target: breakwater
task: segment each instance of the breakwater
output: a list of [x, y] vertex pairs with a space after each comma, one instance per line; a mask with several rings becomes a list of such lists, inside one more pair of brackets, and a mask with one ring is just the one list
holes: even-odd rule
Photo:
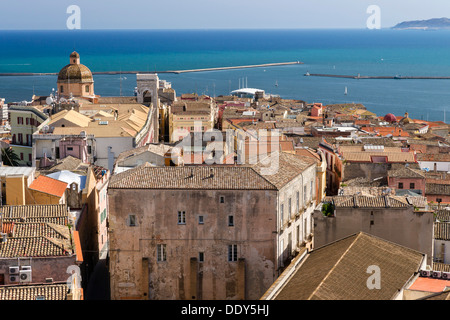
[[341, 78], [358, 79], [450, 79], [450, 76], [434, 76], [436, 77], [430, 76], [403, 76], [399, 75], [391, 76], [366, 76], [358, 74], [359, 75], [343, 75], [327, 74], [323, 74], [307, 73], [303, 75], [306, 76], [327, 77]]
[[[160, 73], [162, 74], [167, 73], [178, 74], [195, 72], [199, 72], [216, 71], [237, 69], [254, 68], [267, 67], [282, 66], [300, 64], [304, 62], [296, 61], [294, 62], [270, 63], [266, 64], [247, 65], [239, 66], [220, 67], [210, 68], [192, 69], [184, 70], [177, 70], [155, 71], [114, 71], [92, 72], [93, 75], [105, 75], [128, 74], [151, 74]], [[0, 73], [0, 76], [50, 76], [48, 75], [54, 76], [59, 74], [57, 73]]]

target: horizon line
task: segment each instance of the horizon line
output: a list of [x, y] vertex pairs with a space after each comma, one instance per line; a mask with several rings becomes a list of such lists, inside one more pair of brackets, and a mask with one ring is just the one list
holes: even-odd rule
[[56, 29], [0, 29], [0, 33], [2, 31], [66, 31], [70, 32], [85, 31], [208, 31], [212, 30], [216, 31], [222, 31], [233, 30], [235, 31], [244, 30], [369, 30], [367, 31], [392, 29], [394, 27], [386, 27], [378, 29], [370, 29], [366, 27], [279, 27], [267, 28], [251, 27], [223, 28], [217, 27], [219, 28], [116, 28], [89, 28], [75, 29], [71, 30], [66, 28]]

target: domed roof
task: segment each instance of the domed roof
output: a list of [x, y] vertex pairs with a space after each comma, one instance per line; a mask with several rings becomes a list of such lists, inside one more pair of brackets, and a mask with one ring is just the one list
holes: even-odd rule
[[387, 113], [384, 117], [384, 120], [388, 122], [396, 122], [397, 120], [396, 116], [394, 114], [390, 113], [388, 115]]
[[93, 82], [93, 78], [92, 73], [89, 68], [84, 65], [80, 64], [69, 64], [64, 67], [58, 74], [58, 82], [64, 82], [64, 81], [72, 83], [89, 83]]
[[93, 79], [92, 73], [89, 68], [84, 65], [79, 63], [80, 56], [77, 52], [73, 52], [70, 56], [70, 64], [66, 65], [65, 67], [61, 69], [58, 75], [58, 82], [83, 83], [90, 83], [94, 82]]

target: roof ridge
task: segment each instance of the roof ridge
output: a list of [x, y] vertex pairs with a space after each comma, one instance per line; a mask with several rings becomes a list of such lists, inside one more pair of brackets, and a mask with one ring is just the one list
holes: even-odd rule
[[356, 236], [355, 238], [345, 251], [338, 260], [328, 272], [327, 274], [322, 280], [316, 288], [306, 300], [310, 300], [319, 289], [324, 283], [325, 281], [331, 274], [344, 257], [347, 254], [351, 247], [353, 247], [353, 246], [363, 233], [361, 232], [359, 232]]

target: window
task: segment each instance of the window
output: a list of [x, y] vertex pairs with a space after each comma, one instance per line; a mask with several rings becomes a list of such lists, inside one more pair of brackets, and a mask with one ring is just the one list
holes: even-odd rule
[[299, 200], [300, 202], [299, 195], [299, 191], [297, 191], [296, 194], [296, 212], [298, 213], [300, 208], [299, 203], [300, 205]]
[[92, 147], [91, 146], [87, 146], [87, 150], [88, 154], [91, 154], [92, 150]]
[[303, 192], [303, 202], [305, 206], [306, 204], [306, 199], [307, 187], [305, 184]]
[[288, 209], [289, 219], [291, 218], [292, 214], [292, 203], [291, 198], [289, 198], [288, 203]]
[[23, 117], [18, 117], [17, 120], [18, 125], [19, 124], [23, 124]]
[[67, 151], [73, 151], [73, 147], [67, 147]]
[[28, 161], [30, 161], [31, 163], [32, 159], [32, 154], [28, 154]]
[[198, 257], [199, 262], [204, 262], [204, 252], [199, 252], [199, 259]]
[[204, 217], [205, 216], [201, 215], [199, 216], [198, 217], [198, 223], [200, 224], [204, 224]]
[[304, 222], [304, 231], [303, 229], [304, 234], [304, 238], [306, 238], [307, 234], [307, 220], [305, 217]]
[[228, 248], [228, 261], [231, 262], [237, 261], [237, 245], [229, 245]]
[[24, 154], [22, 153], [20, 153], [20, 160], [24, 160]]
[[166, 261], [166, 244], [158, 244], [157, 247], [157, 261], [160, 262]]
[[410, 189], [415, 189], [415, 183], [410, 183]]
[[18, 135], [18, 140], [19, 144], [22, 144], [23, 142], [23, 135], [24, 134], [20, 133]]
[[29, 125], [29, 118], [28, 117], [24, 120], [26, 120], [26, 125]]
[[220, 203], [224, 203], [224, 196], [220, 196]]
[[90, 91], [89, 85], [86, 85], [85, 87], [85, 91], [88, 92]]
[[63, 87], [64, 86], [60, 86], [60, 93], [63, 93], [64, 92]]
[[178, 224], [186, 224], [186, 218], [185, 211], [178, 211]]
[[229, 215], [228, 218], [228, 226], [234, 226], [234, 217], [233, 215]]
[[128, 226], [132, 227], [136, 226], [136, 216], [134, 215], [129, 215], [127, 221], [128, 219], [127, 224]]
[[398, 189], [403, 189], [403, 183], [399, 182], [401, 183], [398, 183]]
[[280, 209], [280, 224], [283, 225], [284, 217], [284, 206], [285, 205], [281, 204]]

